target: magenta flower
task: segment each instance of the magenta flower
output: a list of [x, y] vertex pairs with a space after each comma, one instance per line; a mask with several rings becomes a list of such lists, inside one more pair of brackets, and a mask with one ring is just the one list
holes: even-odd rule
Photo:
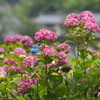
[[19, 94], [22, 95], [24, 93], [28, 92], [30, 88], [31, 88], [33, 84], [37, 84], [37, 83], [39, 79], [37, 78], [31, 78], [33, 79], [28, 79], [21, 81], [18, 85], [18, 89], [17, 89]]
[[79, 25], [79, 23], [78, 19], [72, 18], [68, 19], [67, 19], [64, 21], [64, 25], [68, 26], [72, 26]]
[[13, 41], [18, 42], [22, 42], [23, 38], [23, 36], [21, 35], [14, 35], [13, 40]]
[[26, 57], [23, 61], [23, 66], [27, 67], [33, 65], [35, 65], [38, 60], [35, 56], [30, 56]]
[[4, 38], [4, 42], [13, 42], [13, 37], [11, 36], [7, 36]]
[[57, 52], [55, 56], [56, 56], [61, 59], [67, 59], [67, 55], [63, 52]]
[[48, 56], [55, 55], [57, 51], [56, 50], [55, 48], [48, 46], [42, 49], [42, 53]]
[[6, 59], [6, 58], [2, 61], [4, 61], [4, 63], [8, 64], [12, 64], [17, 65], [18, 63], [13, 60], [15, 59]]
[[34, 43], [31, 37], [27, 36], [23, 36], [23, 38], [22, 42], [24, 42], [26, 46], [31, 47], [32, 47], [33, 43]]
[[81, 12], [79, 16], [80, 18], [85, 17], [90, 17], [94, 18], [94, 16], [92, 12], [88, 11], [85, 11]]
[[18, 48], [14, 49], [14, 53], [17, 54], [21, 55], [20, 54], [26, 55], [27, 54], [25, 50], [20, 47], [16, 47]]
[[16, 66], [10, 66], [9, 69], [13, 70], [13, 71], [18, 73], [22, 71], [25, 71], [27, 69], [25, 67], [21, 68], [19, 68]]
[[96, 32], [100, 30], [100, 29], [98, 25], [98, 24], [90, 22], [91, 23], [85, 23], [84, 28], [93, 32]]
[[74, 13], [70, 14], [66, 17], [66, 19], [70, 19], [73, 18], [78, 19], [80, 17]]
[[7, 76], [6, 67], [7, 66], [3, 66], [1, 67], [0, 68], [0, 75], [5, 76]]
[[28, 92], [32, 85], [29, 80], [25, 81], [21, 81], [18, 85], [18, 93], [21, 95], [24, 93]]
[[71, 47], [67, 44], [65, 43], [61, 43], [63, 44], [59, 44], [57, 45], [57, 49], [58, 49], [62, 51], [68, 52], [71, 51]]
[[88, 23], [93, 22], [91, 23], [96, 23], [95, 19], [92, 17], [83, 17], [80, 19], [80, 23]]
[[0, 47], [0, 53], [4, 52], [6, 50], [2, 47]]
[[31, 84], [37, 84], [39, 79], [40, 78], [33, 78], [29, 80], [33, 83]]
[[46, 29], [42, 29], [38, 32], [36, 32], [34, 38], [38, 41], [40, 41], [46, 39], [51, 42], [55, 40], [57, 38], [56, 34], [52, 31]]

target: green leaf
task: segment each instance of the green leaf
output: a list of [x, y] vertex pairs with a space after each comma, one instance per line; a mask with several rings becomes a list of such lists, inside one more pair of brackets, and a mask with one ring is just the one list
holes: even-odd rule
[[70, 68], [62, 68], [62, 71], [64, 72], [68, 72], [72, 69]]
[[27, 100], [23, 97], [21, 96], [16, 99], [20, 100]]
[[0, 90], [3, 90], [4, 88], [4, 84], [0, 84]]
[[59, 85], [63, 82], [61, 79], [59, 82], [58, 80], [55, 84], [54, 82], [53, 89], [54, 90], [56, 90]]

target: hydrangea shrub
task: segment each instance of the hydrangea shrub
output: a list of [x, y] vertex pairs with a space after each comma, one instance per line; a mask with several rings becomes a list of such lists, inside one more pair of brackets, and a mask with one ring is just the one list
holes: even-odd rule
[[[77, 15], [75, 13], [69, 14], [66, 18], [64, 22], [64, 26], [68, 29], [69, 33], [65, 36], [71, 37], [73, 41], [67, 40], [63, 42], [65, 43], [55, 42], [54, 42], [57, 37], [55, 32], [52, 31], [47, 29], [42, 29], [39, 31], [35, 33], [34, 39], [38, 41], [39, 42], [35, 45], [32, 39], [32, 38], [28, 36], [16, 35], [12, 37], [13, 36], [6, 36], [4, 39], [4, 44], [0, 45], [0, 100], [95, 100], [100, 98], [100, 61], [99, 63], [100, 57], [100, 50], [90, 50], [88, 47], [92, 45], [93, 43], [97, 43], [95, 40], [96, 32], [100, 30], [100, 28], [96, 22], [93, 14], [89, 11], [84, 11]], [[71, 57], [68, 56], [68, 54], [72, 49], [68, 43], [73, 43], [75, 46], [74, 50], [76, 51], [75, 56]]]

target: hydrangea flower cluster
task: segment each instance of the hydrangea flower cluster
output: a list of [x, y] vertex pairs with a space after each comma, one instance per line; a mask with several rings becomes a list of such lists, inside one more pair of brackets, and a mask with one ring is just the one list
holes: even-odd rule
[[33, 84], [37, 84], [37, 83], [39, 79], [38, 78], [34, 78], [30, 79], [27, 78], [23, 80], [18, 84], [18, 89], [17, 89], [19, 94], [22, 95], [24, 93], [28, 92], [30, 88], [31, 88]]
[[13, 60], [15, 59], [6, 59], [6, 57], [3, 61], [4, 63], [8, 64], [12, 65], [11, 64], [15, 65], [19, 64]]
[[0, 47], [0, 53], [4, 52], [6, 50], [2, 47]]
[[32, 38], [28, 36], [16, 35], [15, 36], [11, 37], [13, 36], [7, 36], [4, 38], [4, 42], [16, 43], [17, 42], [23, 42], [26, 46], [31, 47], [32, 47], [33, 42]]
[[62, 43], [57, 45], [57, 49], [58, 49], [65, 52], [70, 52], [71, 51], [71, 47], [67, 44], [66, 43]]
[[[68, 61], [64, 60], [59, 60], [55, 62], [56, 67], [57, 66], [62, 65], [62, 68], [72, 68], [72, 66]], [[65, 66], [63, 66], [63, 64], [68, 64]]]
[[13, 71], [18, 73], [22, 71], [25, 71], [26, 69], [26, 67], [20, 68], [19, 68], [16, 66], [10, 66], [9, 69], [13, 70]]
[[38, 60], [35, 56], [28, 56], [23, 60], [23, 64], [22, 62], [23, 66], [28, 67], [32, 65], [35, 65]]
[[78, 17], [77, 15], [73, 13], [67, 16], [65, 22], [64, 20], [64, 25], [69, 26], [76, 26], [82, 23], [84, 23], [84, 29], [89, 30], [93, 32], [99, 31], [100, 29], [100, 28], [96, 22], [93, 15], [90, 11], [83, 11], [83, 13], [82, 11]]
[[42, 49], [42, 53], [48, 56], [55, 55], [57, 52], [55, 48], [48, 46]]
[[90, 50], [93, 55], [100, 55], [100, 52], [95, 50]]
[[57, 52], [55, 56], [56, 56], [61, 59], [67, 59], [67, 55], [63, 52]]
[[25, 50], [20, 47], [18, 47], [14, 49], [14, 53], [17, 54], [22, 55], [20, 54], [26, 55], [27, 54]]
[[3, 77], [7, 76], [6, 67], [7, 66], [4, 66], [0, 67], [0, 75], [5, 76]]
[[57, 38], [56, 34], [52, 31], [46, 29], [42, 29], [38, 32], [36, 32], [34, 38], [38, 41], [45, 40], [45, 39], [51, 42], [55, 40]]

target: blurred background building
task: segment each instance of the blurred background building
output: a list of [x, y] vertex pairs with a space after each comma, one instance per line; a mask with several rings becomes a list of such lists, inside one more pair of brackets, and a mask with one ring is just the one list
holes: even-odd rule
[[[32, 37], [33, 38], [35, 32], [38, 31], [43, 28], [49, 29], [56, 32], [56, 33], [58, 37], [57, 41], [63, 42], [68, 38], [64, 37], [67, 32], [67, 30], [66, 28], [62, 26], [65, 19], [67, 15], [71, 13], [75, 13], [79, 15], [79, 13], [86, 10], [90, 10], [93, 13], [98, 24], [100, 25], [100, 0], [0, 0], [0, 37], [0, 44], [2, 43], [3, 39], [4, 36], [9, 35], [13, 35], [17, 34], [28, 35]], [[98, 32], [98, 34], [97, 39], [100, 40], [100, 36]]]

